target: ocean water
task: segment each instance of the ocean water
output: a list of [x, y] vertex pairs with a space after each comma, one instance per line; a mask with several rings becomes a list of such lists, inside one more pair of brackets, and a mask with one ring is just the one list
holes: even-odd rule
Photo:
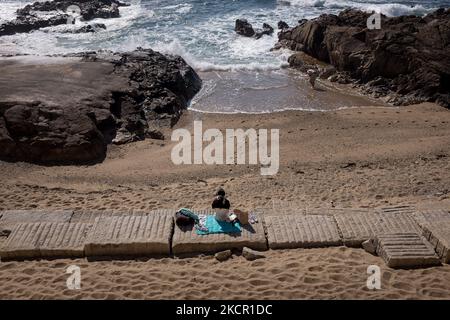
[[[282, 80], [283, 67], [287, 66], [287, 59], [290, 54], [287, 50], [273, 52], [269, 51], [277, 41], [276, 23], [281, 19], [293, 26], [301, 18], [312, 18], [324, 13], [337, 13], [343, 9], [351, 7], [369, 11], [381, 12], [389, 16], [406, 14], [423, 15], [440, 7], [450, 7], [450, 0], [418, 0], [410, 1], [398, 0], [394, 2], [375, 0], [368, 1], [354, 0], [170, 0], [122, 0], [132, 5], [120, 8], [121, 17], [114, 19], [97, 19], [93, 22], [104, 23], [108, 29], [92, 34], [67, 34], [67, 29], [79, 27], [86, 23], [77, 21], [75, 26], [66, 25], [44, 29], [27, 34], [0, 37], [0, 45], [25, 54], [42, 55], [65, 53], [104, 49], [118, 51], [132, 50], [138, 47], [149, 47], [161, 52], [181, 55], [185, 60], [199, 72], [215, 72], [217, 76], [205, 75], [209, 80], [205, 85], [202, 94], [210, 97], [215, 87], [228, 87], [219, 82], [225, 78], [218, 73], [225, 72], [237, 73], [232, 82], [240, 78], [240, 74], [244, 73], [247, 87], [261, 89], [269, 89], [287, 85]], [[258, 40], [237, 36], [234, 31], [234, 23], [237, 18], [245, 18], [256, 27], [261, 27], [262, 23], [270, 23], [276, 30], [272, 36], [265, 36]], [[0, 0], [0, 22], [13, 19], [17, 9], [34, 1], [16, 0]], [[225, 101], [218, 111], [232, 112], [244, 109], [254, 111], [262, 110], [267, 111], [283, 108], [296, 108], [295, 104], [274, 107], [257, 105], [249, 107], [239, 107], [228, 105]], [[202, 110], [201, 104], [197, 98], [196, 107]], [[271, 101], [271, 106], [278, 102]]]

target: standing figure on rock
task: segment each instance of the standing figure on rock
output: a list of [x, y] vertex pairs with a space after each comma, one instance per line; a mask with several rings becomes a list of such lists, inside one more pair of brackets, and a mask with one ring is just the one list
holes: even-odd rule
[[318, 79], [319, 74], [318, 70], [310, 69], [307, 71], [307, 73], [309, 77], [309, 81], [313, 89], [315, 89], [315, 84], [317, 77]]

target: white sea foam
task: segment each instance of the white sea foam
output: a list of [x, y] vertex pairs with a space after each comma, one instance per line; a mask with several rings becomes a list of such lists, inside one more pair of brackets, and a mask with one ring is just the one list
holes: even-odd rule
[[[41, 55], [50, 55], [102, 49], [121, 51], [135, 50], [137, 46], [148, 47], [150, 44], [139, 30], [132, 27], [134, 22], [144, 15], [148, 19], [155, 15], [154, 10], [145, 10], [140, 3], [135, 3], [131, 0], [131, 6], [123, 7], [120, 8], [120, 17], [111, 19], [106, 19], [98, 18], [87, 22], [76, 19], [74, 25], [61, 25], [53, 27], [44, 28], [29, 33], [25, 33], [2, 37], [5, 43], [15, 43], [15, 49], [24, 54]], [[12, 20], [15, 16], [15, 11], [25, 5], [25, 2], [7, 4], [8, 10], [3, 11], [3, 6], [0, 16], [6, 20]], [[69, 32], [77, 29], [85, 25], [99, 23], [106, 25], [106, 30], [101, 29], [94, 33], [71, 33]], [[39, 12], [39, 16], [50, 16], [55, 15], [55, 12]], [[125, 40], [119, 42], [115, 40], [118, 36], [122, 36]]]
[[417, 5], [411, 6], [400, 4], [392, 3], [394, 4], [386, 4], [366, 5], [360, 9], [362, 9], [369, 12], [373, 11], [377, 12], [382, 13], [388, 16], [413, 15], [422, 16], [432, 11], [434, 9], [428, 9], [421, 5]]
[[388, 16], [413, 15], [422, 16], [436, 9], [437, 8], [426, 8], [422, 5], [418, 4], [414, 5], [408, 5], [397, 3], [363, 3], [351, 1], [327, 0], [282, 0], [282, 2], [289, 2], [291, 5], [301, 7], [325, 8], [336, 9], [342, 9], [346, 7], [351, 7], [370, 12], [374, 11], [377, 12], [382, 13]]
[[224, 64], [205, 61], [200, 59], [187, 51], [180, 41], [175, 39], [168, 43], [158, 43], [153, 46], [153, 49], [162, 53], [182, 56], [185, 61], [198, 71], [236, 71], [241, 70], [256, 71], [277, 70], [288, 65], [287, 62], [288, 53], [281, 51], [278, 55], [279, 59], [275, 59], [273, 63], [261, 63], [256, 61], [248, 63], [236, 63]]
[[291, 5], [300, 6], [319, 7], [324, 7], [327, 1], [325, 0], [289, 0], [291, 1], [286, 0], [282, 0], [278, 2], [287, 2], [291, 4]]
[[256, 58], [262, 54], [265, 54], [270, 51], [278, 41], [276, 34], [271, 35], [273, 36], [269, 36], [265, 35], [259, 39], [237, 36], [229, 45], [231, 52], [234, 56], [249, 57], [254, 57]]
[[192, 4], [185, 3], [181, 3], [183, 4], [171, 5], [160, 8], [164, 10], [169, 10], [176, 13], [183, 14], [189, 13], [192, 9], [193, 8]]
[[5, 22], [10, 21], [16, 18], [16, 10], [22, 8], [25, 4], [26, 6], [26, 2], [22, 2], [4, 1], [0, 0], [0, 24]]

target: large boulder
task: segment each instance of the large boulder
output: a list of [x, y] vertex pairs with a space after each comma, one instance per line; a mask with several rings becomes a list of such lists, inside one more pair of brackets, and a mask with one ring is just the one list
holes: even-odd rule
[[0, 88], [0, 159], [10, 161], [24, 161], [43, 164], [88, 164], [102, 161], [105, 157], [108, 143], [121, 144], [149, 138], [164, 139], [163, 130], [172, 126], [176, 123], [188, 103], [201, 88], [201, 80], [194, 70], [179, 56], [166, 56], [149, 49], [140, 49], [135, 51], [120, 54], [108, 53], [87, 53], [74, 55], [66, 62], [51, 63], [52, 59], [61, 59], [61, 57], [51, 58], [48, 64], [24, 67], [7, 64], [0, 73], [0, 83], [8, 84]]
[[9, 139], [14, 142], [6, 153], [2, 149], [1, 156], [6, 160], [14, 160], [29, 161], [49, 164], [60, 163], [86, 163], [103, 159], [106, 153], [106, 146], [102, 135], [93, 122], [86, 114], [74, 112], [72, 108], [56, 107], [50, 107], [43, 105], [32, 106], [22, 105], [16, 105], [5, 112], [2, 124], [6, 126], [0, 129], [5, 135], [1, 140]]
[[255, 32], [251, 24], [245, 19], [237, 19], [235, 23], [235, 32], [240, 35], [247, 37], [253, 37], [255, 34]]
[[247, 37], [254, 37], [259, 40], [262, 36], [267, 35], [272, 35], [274, 31], [273, 27], [266, 23], [263, 23], [262, 28], [260, 29], [255, 30], [253, 27], [247, 20], [243, 19], [237, 19], [235, 25], [235, 32], [240, 35]]
[[[326, 14], [312, 20], [307, 21], [292, 29], [286, 29], [279, 33], [279, 45], [298, 51], [302, 51], [322, 61], [332, 64], [337, 70], [349, 73], [351, 77], [366, 84], [376, 79], [378, 83], [383, 83], [383, 89], [385, 94], [392, 92], [402, 97], [396, 102], [403, 104], [424, 101], [434, 101], [450, 108], [450, 9], [441, 9], [424, 17], [406, 16], [390, 18], [381, 15], [381, 22], [382, 28], [378, 30], [368, 30], [367, 25], [367, 20], [371, 14], [356, 10], [348, 9], [337, 15]], [[385, 80], [379, 82], [380, 77]]]

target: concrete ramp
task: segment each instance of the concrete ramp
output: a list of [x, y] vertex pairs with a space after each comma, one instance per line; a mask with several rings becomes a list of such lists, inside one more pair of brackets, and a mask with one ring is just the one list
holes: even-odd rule
[[365, 213], [342, 213], [334, 215], [343, 238], [343, 242], [346, 246], [355, 247], [359, 247], [364, 241], [379, 235], [393, 233], [416, 233], [421, 234], [421, 229], [411, 216], [409, 213], [397, 212], [399, 213], [390, 213], [369, 211]]
[[439, 259], [435, 252], [433, 247], [424, 237], [414, 233], [394, 233], [392, 234], [385, 234], [377, 236], [378, 243], [377, 252], [380, 257], [382, 257], [388, 267], [395, 268], [413, 268], [435, 266], [440, 264]]
[[131, 215], [104, 217], [97, 217], [86, 242], [85, 251], [86, 256], [138, 256], [161, 255], [170, 255], [170, 240], [172, 236], [173, 228], [173, 214], [172, 210], [151, 211], [147, 216], [137, 215]]
[[[194, 227], [192, 226], [181, 228], [175, 225], [172, 243], [172, 251], [174, 255], [197, 253], [212, 253], [229, 249], [241, 249], [244, 247], [248, 247], [257, 250], [267, 250], [267, 244], [263, 224], [263, 217], [258, 215], [259, 222], [254, 224], [242, 225], [241, 232], [240, 234], [221, 234], [197, 235]], [[204, 214], [213, 215], [214, 213], [210, 210], [201, 210], [199, 211], [194, 211], [198, 214]]]
[[14, 227], [5, 244], [0, 250], [0, 257], [3, 259], [13, 259], [36, 258], [47, 257], [45, 258], [84, 257], [84, 244], [91, 225], [79, 223], [43, 223], [19, 223]]
[[340, 237], [338, 228], [333, 216], [327, 215], [299, 215], [275, 216], [269, 215], [264, 217], [267, 231], [268, 244], [271, 249], [307, 248], [317, 247], [336, 246], [342, 245], [342, 241]]

